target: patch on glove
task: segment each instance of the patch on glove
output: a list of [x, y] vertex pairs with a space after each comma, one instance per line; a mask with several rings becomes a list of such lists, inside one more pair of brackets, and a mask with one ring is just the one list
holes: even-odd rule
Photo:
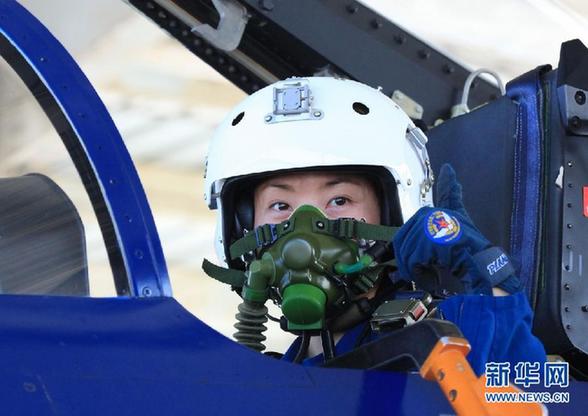
[[432, 241], [438, 244], [450, 244], [459, 240], [462, 234], [462, 229], [460, 224], [456, 217], [449, 215], [448, 213], [441, 210], [437, 210], [430, 213], [426, 218], [424, 223], [426, 236]]

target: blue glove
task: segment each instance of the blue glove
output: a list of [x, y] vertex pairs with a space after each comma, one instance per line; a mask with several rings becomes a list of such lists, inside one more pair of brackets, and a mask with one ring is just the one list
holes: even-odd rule
[[413, 279], [418, 283], [432, 268], [439, 267], [449, 269], [453, 275], [460, 277], [465, 292], [469, 294], [479, 294], [492, 295], [492, 287], [497, 286], [503, 288], [510, 293], [520, 290], [520, 283], [514, 272], [511, 262], [501, 249], [494, 247], [490, 243], [473, 224], [463, 205], [461, 186], [457, 181], [454, 170], [448, 165], [442, 165], [438, 181], [438, 207], [423, 207], [408, 221], [404, 224], [394, 238], [393, 243], [399, 272], [403, 277]]

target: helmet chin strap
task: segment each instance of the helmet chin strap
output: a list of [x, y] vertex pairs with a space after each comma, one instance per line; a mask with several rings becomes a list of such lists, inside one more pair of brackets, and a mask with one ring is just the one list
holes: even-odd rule
[[[204, 260], [203, 269], [209, 275], [240, 290], [243, 301], [239, 308], [236, 338], [241, 343], [259, 351], [264, 349], [263, 343], [267, 310], [263, 304], [270, 298], [280, 306], [285, 318], [284, 330], [298, 333], [304, 331], [320, 332], [329, 331], [329, 318], [340, 315], [349, 308], [357, 309], [355, 299], [373, 289], [384, 268], [394, 266], [394, 261], [379, 263], [375, 260], [386, 250], [398, 228], [371, 224], [348, 218], [329, 220], [317, 207], [303, 206], [297, 209], [288, 220], [278, 224], [269, 224], [258, 227], [230, 246], [230, 256], [234, 259], [253, 252], [255, 257], [245, 272], [222, 268]], [[359, 239], [376, 242], [367, 250], [362, 251], [358, 244]], [[332, 337], [325, 333], [322, 338], [325, 348], [329, 347]]]

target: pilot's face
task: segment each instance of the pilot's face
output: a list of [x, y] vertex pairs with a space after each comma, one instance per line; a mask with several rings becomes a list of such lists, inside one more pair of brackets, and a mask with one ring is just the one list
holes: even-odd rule
[[335, 172], [304, 172], [279, 175], [270, 178], [260, 183], [254, 191], [254, 226], [279, 223], [287, 219], [295, 209], [302, 205], [312, 205], [320, 209], [331, 219], [349, 217], [375, 224], [380, 224], [380, 210], [379, 203], [375, 189], [370, 181], [358, 175]]

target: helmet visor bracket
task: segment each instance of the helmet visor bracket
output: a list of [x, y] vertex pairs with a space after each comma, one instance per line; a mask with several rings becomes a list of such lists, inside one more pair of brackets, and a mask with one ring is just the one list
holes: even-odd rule
[[323, 118], [323, 111], [316, 109], [312, 107], [313, 96], [308, 84], [308, 81], [304, 79], [299, 79], [295, 81], [284, 81], [273, 88], [273, 112], [266, 115], [264, 119], [267, 124], [270, 124], [287, 121], [308, 120], [319, 120]]

